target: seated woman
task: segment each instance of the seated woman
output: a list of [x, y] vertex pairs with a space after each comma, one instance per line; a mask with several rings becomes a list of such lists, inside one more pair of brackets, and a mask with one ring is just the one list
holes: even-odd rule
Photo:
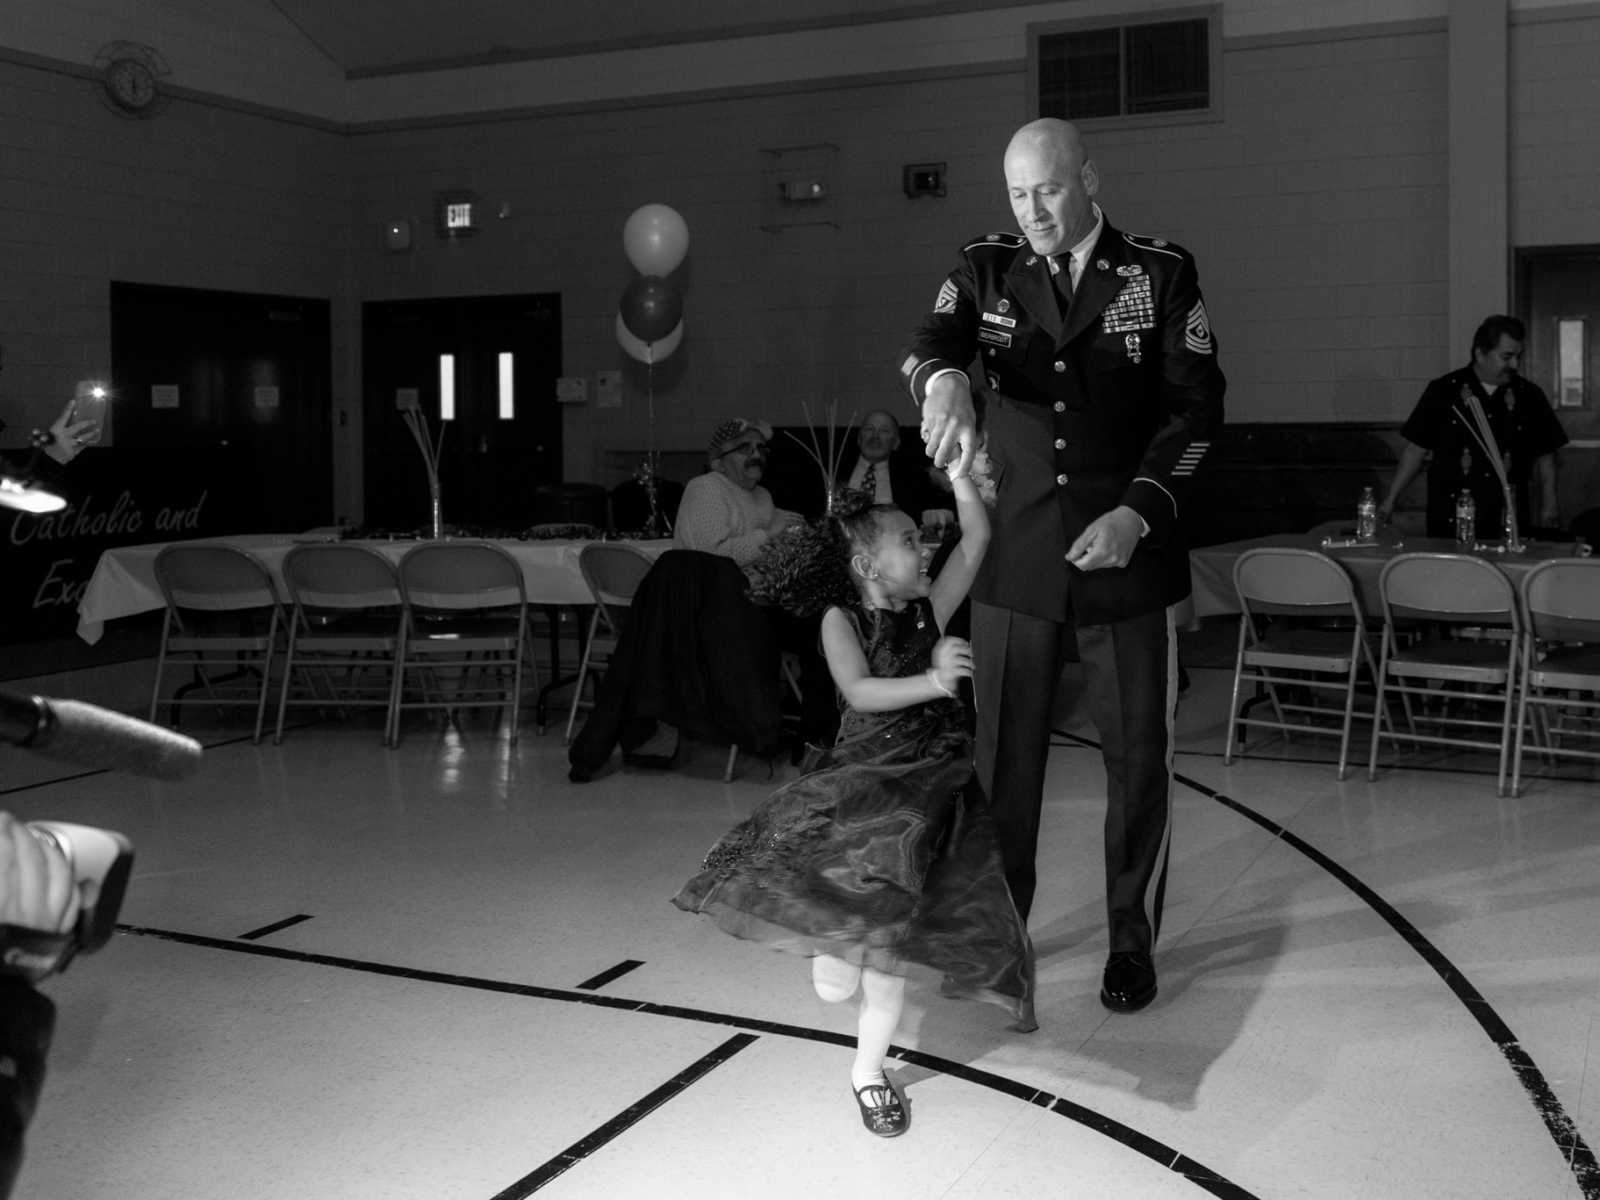
[[756, 557], [768, 538], [800, 519], [797, 514], [776, 507], [768, 490], [761, 486], [772, 434], [769, 424], [734, 417], [717, 425], [708, 448], [708, 471], [686, 484], [674, 525], [674, 540], [680, 547], [724, 555], [744, 567]]

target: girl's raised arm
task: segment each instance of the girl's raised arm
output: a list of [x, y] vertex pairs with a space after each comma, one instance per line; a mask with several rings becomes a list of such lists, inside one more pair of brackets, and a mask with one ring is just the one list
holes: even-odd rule
[[959, 543], [944, 564], [938, 576], [931, 585], [929, 597], [939, 628], [943, 629], [969, 591], [987, 548], [990, 536], [988, 514], [975, 483], [969, 476], [963, 475], [952, 480], [961, 535]]

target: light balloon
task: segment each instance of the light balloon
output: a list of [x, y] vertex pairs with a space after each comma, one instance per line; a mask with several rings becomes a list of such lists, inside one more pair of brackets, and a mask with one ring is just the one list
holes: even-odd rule
[[645, 275], [665, 276], [682, 264], [688, 248], [688, 230], [683, 218], [672, 208], [663, 204], [646, 204], [632, 213], [624, 225], [623, 244], [628, 258], [637, 271]]
[[619, 312], [616, 319], [616, 336], [620, 346], [629, 356], [639, 362], [650, 365], [663, 361], [678, 349], [684, 335], [684, 322], [680, 319], [675, 327], [662, 338], [654, 342], [647, 342], [633, 334]]

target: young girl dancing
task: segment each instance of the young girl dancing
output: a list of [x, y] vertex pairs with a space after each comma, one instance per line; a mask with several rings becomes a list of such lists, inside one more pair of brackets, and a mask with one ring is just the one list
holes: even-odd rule
[[809, 553], [807, 597], [834, 596], [820, 623], [824, 654], [845, 706], [837, 743], [717, 842], [673, 902], [686, 911], [705, 913], [730, 934], [812, 956], [812, 986], [825, 1001], [842, 1001], [861, 991], [852, 1087], [864, 1126], [876, 1136], [896, 1137], [909, 1126], [904, 1096], [884, 1074], [884, 1061], [901, 1016], [907, 966], [916, 963], [944, 974], [943, 993], [992, 1001], [1011, 1011], [1018, 1031], [1034, 1030], [1032, 949], [1005, 882], [991, 820], [974, 775], [965, 709], [957, 697], [958, 682], [972, 674], [970, 645], [940, 632], [970, 588], [990, 536], [987, 514], [971, 478], [952, 480], [962, 537], [932, 585], [923, 573], [917, 527], [908, 515], [890, 506], [874, 506], [843, 516], [825, 536], [793, 539], [798, 552]]

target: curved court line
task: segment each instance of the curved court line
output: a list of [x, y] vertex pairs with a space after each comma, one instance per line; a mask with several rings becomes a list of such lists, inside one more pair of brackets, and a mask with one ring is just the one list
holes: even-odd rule
[[[1337, 861], [1266, 816], [1219, 791], [1174, 771], [1173, 779], [1200, 794], [1218, 802], [1265, 829], [1333, 876], [1383, 919], [1434, 970], [1497, 1047], [1518, 1080], [1577, 1181], [1585, 1200], [1600, 1200], [1600, 1164], [1544, 1075], [1502, 1018], [1456, 966], [1433, 943], [1373, 889]], [[1079, 745], [1100, 750], [1098, 742], [1058, 728], [1052, 732]]]
[[[680, 1006], [414, 968], [161, 929], [118, 924], [117, 932], [189, 945], [422, 982], [436, 983], [496, 993], [582, 1004], [730, 1027], [851, 1048], [856, 1040], [850, 1035]], [[891, 1046], [890, 1056], [1037, 1105], [1075, 1122], [1149, 1158], [1203, 1190], [1226, 1200], [1259, 1200], [1254, 1194], [1174, 1149], [1122, 1123], [1069, 1100], [994, 1073], [919, 1051]]]

